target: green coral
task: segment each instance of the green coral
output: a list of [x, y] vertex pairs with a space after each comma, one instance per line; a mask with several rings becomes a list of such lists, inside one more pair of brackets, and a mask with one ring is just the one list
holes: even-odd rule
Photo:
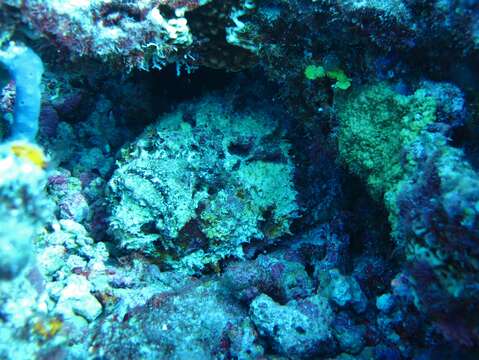
[[393, 190], [402, 178], [405, 170], [405, 165], [401, 160], [403, 148], [412, 142], [427, 126], [435, 120], [436, 105], [434, 99], [426, 96], [425, 92], [421, 90], [416, 91], [412, 96], [399, 95], [384, 83], [359, 89], [337, 102], [339, 125], [338, 141], [340, 157], [353, 173], [365, 180], [373, 197], [379, 198], [389, 191]]

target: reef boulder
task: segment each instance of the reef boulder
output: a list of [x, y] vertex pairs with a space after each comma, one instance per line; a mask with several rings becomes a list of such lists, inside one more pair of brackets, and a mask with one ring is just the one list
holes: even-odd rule
[[296, 191], [293, 184], [293, 166], [288, 154], [289, 146], [281, 134], [279, 123], [267, 109], [239, 109], [234, 106], [233, 96], [225, 99], [212, 96], [195, 104], [180, 106], [175, 112], [161, 117], [157, 123], [149, 127], [133, 144], [122, 149], [117, 169], [111, 178], [109, 199], [111, 204], [110, 231], [117, 241], [121, 248], [139, 251], [149, 255], [158, 256], [163, 263], [195, 271], [202, 269], [206, 264], [215, 264], [223, 258], [232, 256], [243, 257], [242, 245], [252, 242], [274, 240], [288, 233], [291, 222], [297, 216]]

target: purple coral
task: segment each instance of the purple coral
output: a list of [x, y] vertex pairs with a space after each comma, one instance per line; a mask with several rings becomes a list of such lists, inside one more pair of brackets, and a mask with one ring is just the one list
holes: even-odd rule
[[[477, 299], [479, 292], [477, 285], [479, 281], [477, 262], [479, 255], [479, 210], [477, 206], [479, 202], [479, 176], [465, 160], [461, 151], [448, 146], [443, 136], [437, 133], [424, 135], [420, 141], [421, 151], [413, 151], [417, 165], [408, 177], [402, 181], [397, 192], [393, 226], [394, 233], [399, 244], [404, 247], [409, 263], [407, 267], [412, 280], [410, 290], [415, 296], [416, 306], [434, 322], [442, 324], [439, 329], [449, 329], [444, 325], [452, 322], [457, 325], [458, 314], [469, 313], [466, 322], [462, 327], [469, 335], [460, 338], [471, 338], [470, 342], [479, 343], [479, 338], [473, 329], [479, 324], [479, 318], [472, 314], [477, 314]], [[447, 330], [444, 334], [446, 338], [451, 338]]]

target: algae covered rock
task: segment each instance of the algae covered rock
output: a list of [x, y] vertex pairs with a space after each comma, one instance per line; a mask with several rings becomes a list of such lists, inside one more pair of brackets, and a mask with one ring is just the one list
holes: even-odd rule
[[185, 104], [176, 111], [160, 118], [158, 122], [146, 129], [136, 142], [122, 149], [118, 167], [110, 182], [110, 197], [111, 206], [110, 231], [122, 248], [140, 251], [149, 255], [157, 255], [166, 264], [198, 270], [208, 263], [215, 264], [218, 260], [230, 256], [243, 257], [242, 245], [255, 240], [273, 240], [288, 233], [290, 224], [295, 217], [298, 210], [295, 200], [296, 194], [293, 184], [293, 167], [288, 155], [289, 144], [284, 140], [277, 122], [267, 110], [236, 109], [230, 100], [214, 97], [209, 97], [195, 104]]
[[224, 273], [223, 280], [224, 285], [231, 293], [236, 298], [246, 303], [250, 303], [255, 297], [262, 293], [267, 295], [280, 303], [285, 303], [291, 300], [306, 297], [312, 293], [313, 285], [303, 265], [299, 262], [282, 258], [279, 253], [270, 255], [261, 255], [253, 261], [242, 261], [228, 266]]
[[185, 285], [170, 291], [160, 291], [143, 305], [137, 306], [130, 311], [120, 324], [117, 320], [100, 322], [98, 328], [98, 334], [94, 340], [95, 352], [102, 358], [127, 359], [226, 359], [230, 358], [245, 359], [261, 359], [264, 351], [252, 321], [248, 319], [246, 310], [237, 304], [229, 301], [228, 297], [222, 296], [218, 282], [210, 281], [204, 282], [200, 280], [195, 282], [186, 281]]
[[340, 124], [338, 140], [340, 157], [348, 166], [353, 173], [365, 180], [372, 195], [377, 198], [381, 198], [384, 193], [393, 189], [402, 178], [404, 171], [401, 157], [405, 146], [411, 143], [428, 125], [435, 121], [436, 102], [433, 98], [428, 96], [424, 90], [418, 90], [413, 95], [407, 96], [396, 93], [385, 84], [378, 84], [358, 90], [338, 103], [338, 115]]
[[479, 255], [477, 244], [479, 240], [479, 174], [466, 160], [463, 151], [449, 145], [444, 135], [435, 133], [425, 133], [419, 141], [410, 146], [416, 166], [399, 184], [395, 195], [390, 217], [393, 237], [404, 251], [408, 265], [408, 273], [411, 279], [410, 292], [414, 294], [414, 302], [418, 309], [438, 324], [445, 337], [455, 339], [450, 333], [449, 328], [453, 325], [461, 328], [462, 343], [467, 344], [477, 343], [479, 339], [476, 332], [479, 322], [477, 314]]
[[323, 272], [320, 281], [320, 288], [321, 294], [329, 299], [340, 308], [352, 308], [356, 313], [361, 313], [365, 311], [367, 306], [367, 299], [365, 296], [356, 280], [352, 277], [344, 276], [336, 269], [331, 269], [331, 270]]
[[336, 349], [336, 344], [330, 327], [333, 320], [333, 313], [326, 299], [316, 295], [298, 301], [293, 300], [284, 306], [276, 303], [266, 295], [262, 294], [255, 299], [250, 307], [250, 315], [260, 334], [269, 340], [273, 348], [279, 353], [293, 359], [314, 358], [334, 353]]
[[[223, 1], [201, 0], [190, 1], [176, 0], [144, 0], [136, 1], [114, 0], [29, 0], [25, 5], [15, 4], [11, 5], [20, 8], [23, 21], [28, 24], [38, 33], [53, 39], [73, 56], [94, 58], [126, 70], [139, 69], [146, 70], [163, 68], [166, 64], [178, 62], [190, 66], [195, 66], [199, 63], [216, 68], [220, 67], [236, 70], [251, 61], [258, 48], [256, 32], [251, 25], [243, 23], [246, 16], [251, 16], [256, 6], [253, 0], [233, 0]], [[218, 36], [219, 32], [225, 35]]]

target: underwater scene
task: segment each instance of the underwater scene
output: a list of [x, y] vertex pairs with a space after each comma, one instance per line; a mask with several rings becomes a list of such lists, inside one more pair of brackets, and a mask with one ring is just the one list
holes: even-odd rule
[[479, 0], [0, 0], [0, 360], [170, 360], [380, 360], [479, 359]]

